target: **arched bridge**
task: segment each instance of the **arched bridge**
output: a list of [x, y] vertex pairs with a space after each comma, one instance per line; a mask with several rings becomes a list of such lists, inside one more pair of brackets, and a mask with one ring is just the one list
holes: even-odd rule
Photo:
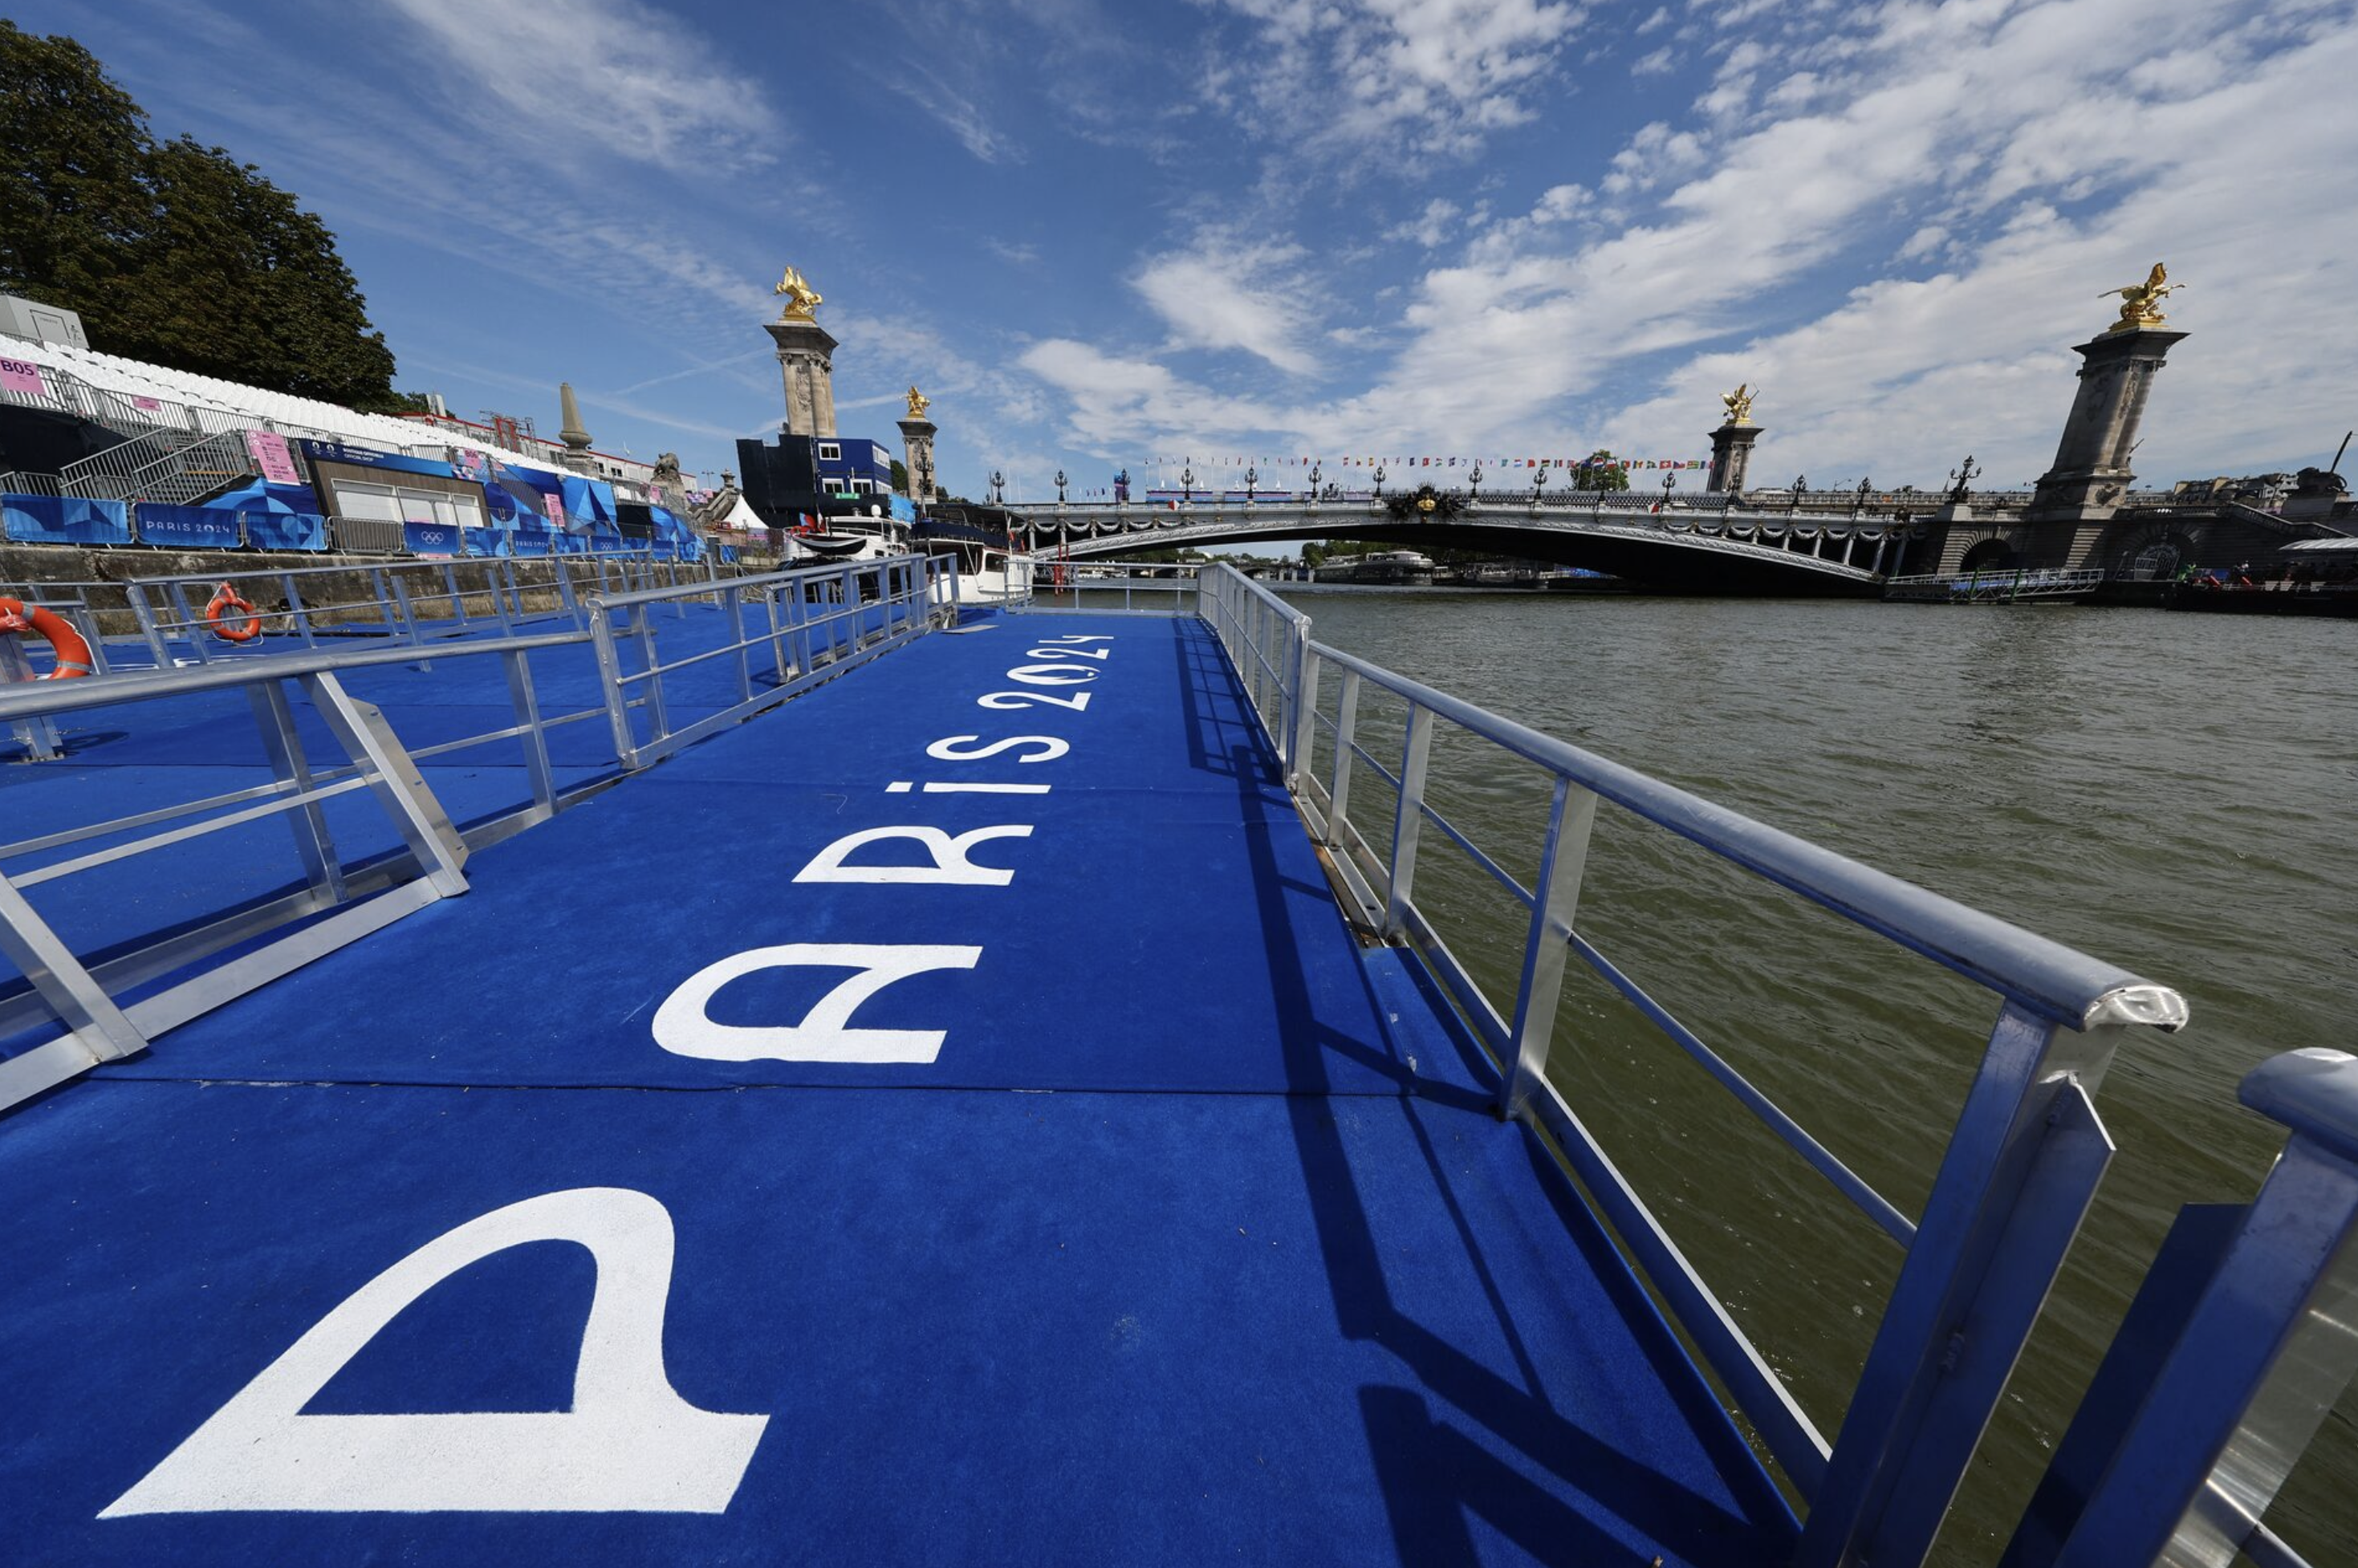
[[1481, 503], [1445, 521], [1403, 521], [1378, 503], [1358, 500], [1166, 507], [1098, 503], [1032, 508], [1019, 515], [1016, 533], [1036, 550], [1064, 550], [1074, 558], [1109, 557], [1141, 550], [1334, 538], [1382, 542], [1422, 550], [1455, 549], [1545, 560], [1606, 572], [1656, 591], [1876, 596], [1885, 577], [1897, 574], [1918, 525], [1886, 518], [1746, 510], [1709, 503], [1657, 505], [1642, 497], [1617, 495], [1567, 503]]

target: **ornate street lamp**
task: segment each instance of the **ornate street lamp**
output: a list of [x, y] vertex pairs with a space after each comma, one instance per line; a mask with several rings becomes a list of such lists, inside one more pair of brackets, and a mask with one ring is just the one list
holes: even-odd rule
[[1195, 504], [1195, 469], [1191, 463], [1187, 468], [1181, 470], [1179, 476], [1179, 503], [1183, 506], [1192, 506]]
[[1668, 516], [1671, 492], [1675, 486], [1676, 475], [1674, 471], [1665, 471], [1662, 481], [1663, 499], [1661, 504], [1661, 512], [1664, 516]]
[[1850, 514], [1855, 518], [1858, 515], [1864, 505], [1866, 498], [1872, 490], [1871, 478], [1863, 477], [1858, 487]]
[[1970, 481], [1978, 472], [1974, 457], [1969, 453], [1961, 467], [1952, 477], [1952, 486], [1947, 498], [1951, 503], [1963, 504], [1970, 498]]
[[1114, 500], [1118, 508], [1125, 505], [1128, 500], [1130, 478], [1125, 467], [1119, 470], [1115, 478]]
[[1385, 468], [1379, 463], [1373, 472], [1373, 490], [1375, 500], [1381, 501], [1383, 482], [1385, 478]]
[[1322, 480], [1322, 467], [1314, 461], [1309, 478], [1309, 497], [1312, 503], [1315, 503], [1319, 497]]
[[1065, 504], [1067, 479], [1065, 472], [1060, 467], [1055, 480], [1058, 492], [1058, 504], [1060, 508]]
[[1536, 471], [1531, 506], [1534, 514], [1543, 502], [1544, 491], [1549, 476], [1548, 468], [1542, 467]]
[[1001, 470], [994, 469], [990, 477], [994, 505], [1004, 505], [1004, 476]]
[[1473, 466], [1469, 476], [1470, 494], [1473, 503], [1478, 504], [1479, 487], [1482, 477], [1482, 469], [1477, 460]]
[[1255, 498], [1258, 477], [1257, 466], [1249, 465], [1245, 477], [1248, 504], [1252, 504]]

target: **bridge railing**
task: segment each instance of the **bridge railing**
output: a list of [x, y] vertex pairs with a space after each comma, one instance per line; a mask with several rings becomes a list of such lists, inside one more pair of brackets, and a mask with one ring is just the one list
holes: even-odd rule
[[[1307, 619], [1223, 565], [1205, 575], [1205, 612], [1248, 684], [1308, 826], [1325, 848], [1345, 901], [1367, 928], [1419, 954], [1493, 1058], [1500, 1114], [1523, 1119], [1552, 1142], [1810, 1509], [1800, 1563], [1922, 1562], [2113, 1153], [2090, 1096], [2128, 1026], [2180, 1027], [2187, 1011], [2178, 993], [1310, 639]], [[1615, 822], [1662, 829], [1994, 992], [1998, 1009], [1986, 1050], [1920, 1217], [1911, 1219], [1855, 1173], [1604, 950], [1579, 904], [1592, 835], [1609, 806]], [[1567, 961], [1575, 956], [1904, 1251], [1904, 1260], [1834, 1443], [1826, 1439], [1582, 1121], [1548, 1071]], [[1552, 794], [1528, 885], [1439, 809], [1430, 784], [1438, 732], [1487, 778], [1510, 759], [1538, 767]], [[1462, 901], [1445, 900], [1438, 916], [1418, 898], [1427, 826], [1527, 915], [1513, 992], [1494, 996], [1443, 928]], [[1387, 757], [1370, 750], [1369, 707], [1379, 704], [1399, 746]], [[1391, 806], [1372, 813], [1357, 803], [1376, 780]]]
[[[900, 556], [616, 593], [590, 592], [584, 600], [616, 754], [629, 770], [644, 768], [721, 728], [742, 721], [956, 617], [958, 590], [956, 556]], [[667, 660], [659, 647], [655, 611], [692, 601], [712, 604], [720, 611], [719, 640]], [[698, 707], [724, 704], [687, 723], [675, 723], [671, 697], [691, 670], [719, 688], [697, 692]]]

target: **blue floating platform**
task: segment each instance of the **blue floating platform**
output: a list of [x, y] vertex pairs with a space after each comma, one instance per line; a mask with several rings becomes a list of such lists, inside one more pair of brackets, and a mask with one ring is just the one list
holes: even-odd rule
[[[1513, 1562], [1747, 1564], [1781, 1561], [1795, 1535], [1786, 1505], [1540, 1141], [1491, 1114], [1491, 1069], [1414, 965], [1345, 923], [1225, 655], [1198, 622], [1026, 614], [924, 638], [472, 857], [470, 887], [0, 1119], [0, 1178], [16, 1217], [0, 1233], [1, 1559], [38, 1563]], [[243, 775], [186, 713], [122, 708], [114, 741], [45, 778], [126, 794], [162, 767]], [[376, 684], [397, 733], [471, 701], [457, 661]], [[884, 948], [965, 956], [889, 979], [841, 1007], [844, 982]], [[1071, 688], [1008, 679], [1059, 643], [1107, 654]], [[809, 1054], [849, 1027], [893, 1043], [865, 1061]], [[438, 792], [492, 787], [488, 766], [428, 769]], [[1082, 707], [980, 702], [1004, 690], [1089, 698]]]

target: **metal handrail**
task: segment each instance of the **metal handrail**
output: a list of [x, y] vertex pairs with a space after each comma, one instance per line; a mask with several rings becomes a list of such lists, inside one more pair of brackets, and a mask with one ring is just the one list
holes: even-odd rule
[[[1285, 779], [1346, 894], [1387, 940], [1416, 949], [1492, 1054], [1501, 1080], [1498, 1106], [1552, 1141], [1811, 1508], [1799, 1563], [1917, 1563], [1928, 1550], [2113, 1152], [2089, 1098], [2125, 1025], [2180, 1026], [2187, 1011], [2178, 993], [1308, 638], [1306, 619], [1226, 565], [1203, 575], [1202, 613], [1222, 640], [1280, 758]], [[1590, 836], [1602, 802], [1609, 802], [1972, 979], [2003, 998], [1991, 1040], [1920, 1220], [1913, 1226], [1608, 959], [1574, 925]], [[1545, 1075], [1564, 968], [1576, 953], [1908, 1250], [1836, 1441], [1830, 1445]], [[1442, 818], [1425, 796], [1435, 728], [1446, 722], [1551, 773], [1554, 790], [1535, 884], [1523, 890], [1485, 854], [1476, 863], [1524, 898], [1530, 917], [1511, 1012], [1496, 1008], [1413, 898], [1421, 827]], [[1348, 816], [1359, 696], [1371, 685], [1408, 706], [1388, 846], [1373, 846]], [[1314, 767], [1320, 728], [1331, 730], [1331, 784]], [[1334, 720], [1319, 710], [1321, 677], [1340, 677]]]
[[[401, 648], [365, 648], [350, 650], [287, 652], [266, 660], [165, 668], [109, 680], [43, 681], [0, 687], [0, 719], [53, 715], [88, 707], [153, 700], [317, 673], [340, 673], [355, 668], [416, 664], [416, 653]], [[437, 652], [437, 657], [517, 654], [584, 643], [590, 639], [586, 632], [569, 631], [452, 644]]]
[[2186, 1021], [2185, 1004], [2176, 992], [2124, 969], [1855, 860], [1323, 643], [1310, 644], [1321, 662], [1352, 673], [1617, 805], [2049, 1018], [2078, 1030], [2115, 1021], [2176, 1029]]
[[[579, 623], [579, 603], [568, 568], [550, 563], [548, 583], [535, 583], [517, 572], [539, 563], [496, 557], [467, 557], [440, 560], [353, 563], [135, 578], [124, 585], [125, 597], [158, 666], [171, 663], [173, 636], [185, 633], [198, 661], [243, 660], [267, 651], [256, 643], [227, 648], [202, 634], [215, 623], [190, 600], [220, 583], [275, 589], [287, 608], [270, 613], [289, 622], [270, 634], [298, 637], [306, 647], [315, 646], [320, 632], [346, 637], [357, 632], [394, 638], [414, 646], [470, 635], [489, 624], [512, 636], [520, 623], [546, 617], [564, 617]], [[352, 578], [364, 579], [370, 591], [359, 599], [336, 600], [303, 592], [306, 582], [337, 582]], [[556, 592], [557, 606], [535, 611], [523, 602], [526, 592]], [[470, 613], [472, 600], [489, 600], [488, 613]], [[421, 614], [423, 607], [449, 605], [449, 614]], [[481, 578], [478, 585], [461, 585], [461, 573]], [[172, 612], [162, 614], [152, 598], [162, 598]]]
[[[467, 853], [523, 829], [611, 781], [610, 777], [559, 790], [548, 756], [548, 727], [597, 715], [599, 708], [549, 719], [540, 712], [528, 655], [590, 641], [575, 633], [455, 644], [445, 656], [501, 658], [516, 722], [431, 748], [436, 752], [512, 739], [522, 744], [529, 799], [523, 806], [462, 831], [452, 826], [415, 762], [373, 707], [347, 694], [338, 676], [355, 670], [416, 661], [408, 650], [307, 651], [229, 665], [164, 669], [136, 677], [12, 685], [0, 691], [0, 722], [40, 720], [76, 709], [245, 689], [274, 782], [0, 845], [0, 863], [131, 833], [139, 836], [0, 877], [0, 951], [28, 981], [27, 989], [0, 1000], [0, 1035], [56, 1021], [62, 1033], [0, 1061], [0, 1109], [103, 1064], [138, 1052], [158, 1034], [441, 897], [464, 892]], [[288, 823], [303, 884], [87, 966], [27, 900], [23, 890], [274, 815]], [[348, 864], [337, 851], [321, 803], [365, 788], [373, 794], [395, 825], [407, 855]], [[307, 755], [286, 686], [291, 682], [308, 700], [345, 753], [341, 763], [319, 767]], [[226, 949], [234, 957], [129, 1002], [123, 998]], [[292, 924], [297, 928], [266, 943], [255, 941]]]
[[[593, 591], [583, 599], [618, 757], [628, 769], [642, 769], [728, 725], [741, 721], [957, 616], [957, 569], [955, 555], [899, 556], [611, 593]], [[653, 610], [691, 600], [710, 600], [718, 604], [736, 640], [667, 663], [659, 654]], [[732, 655], [736, 665], [736, 700], [675, 730], [665, 691], [665, 676], [684, 668]], [[765, 687], [752, 675], [755, 650], [763, 650], [773, 673]], [[882, 616], [872, 633], [866, 625], [871, 613]], [[761, 618], [748, 633], [749, 609]], [[638, 730], [640, 718], [649, 726], [644, 740]]]

